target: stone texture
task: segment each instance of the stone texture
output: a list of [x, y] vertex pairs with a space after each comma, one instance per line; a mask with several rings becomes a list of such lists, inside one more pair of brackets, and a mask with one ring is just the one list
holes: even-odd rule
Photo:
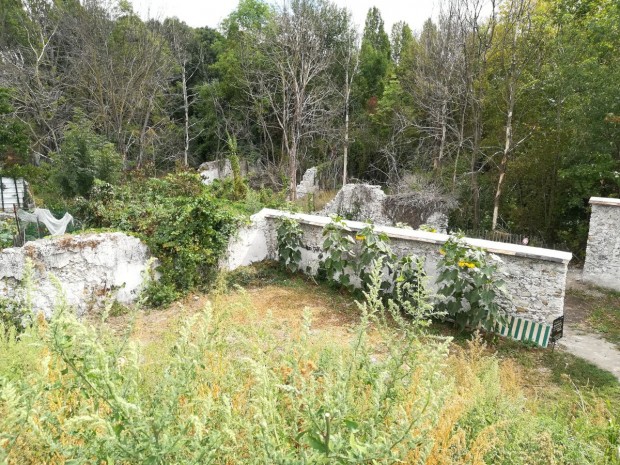
[[149, 250], [139, 239], [120, 233], [97, 233], [99, 234], [67, 235], [50, 239], [45, 239], [29, 242], [22, 247], [5, 249], [0, 254], [0, 296], [14, 297], [21, 292], [27, 258], [31, 260], [34, 268], [32, 297], [34, 310], [43, 312], [49, 317], [60, 296], [55, 281], [59, 284], [69, 305], [76, 306], [79, 314], [83, 314], [102, 301], [109, 291], [113, 291], [112, 296], [121, 303], [130, 304], [137, 299], [143, 280], [143, 273], [147, 268], [149, 260]]
[[446, 232], [448, 224], [448, 214], [457, 207], [456, 201], [450, 196], [442, 194], [437, 188], [430, 188], [427, 190], [422, 190], [395, 194], [387, 196], [384, 202], [384, 211], [394, 224], [402, 223], [410, 226], [416, 229], [423, 225], [432, 226], [440, 232]]
[[360, 221], [371, 220], [374, 224], [384, 225], [405, 224], [417, 229], [423, 224], [434, 228], [439, 232], [446, 233], [448, 225], [447, 213], [455, 206], [443, 197], [432, 192], [428, 193], [418, 192], [394, 195], [385, 195], [380, 186], [364, 184], [345, 184], [333, 200], [327, 204], [320, 214], [328, 215], [337, 214], [349, 220]]
[[590, 201], [592, 211], [590, 221], [585, 263], [583, 271], [583, 280], [595, 285], [620, 291], [620, 200], [593, 197]]
[[315, 194], [319, 189], [317, 175], [317, 167], [312, 167], [307, 170], [304, 174], [301, 181], [297, 186], [297, 198], [299, 199], [303, 198], [309, 194]]
[[198, 170], [204, 184], [208, 185], [212, 183], [217, 179], [222, 179], [233, 176], [230, 160], [228, 158], [223, 160], [219, 160], [202, 163], [198, 169]]
[[448, 226], [448, 217], [444, 213], [438, 212], [434, 212], [427, 218], [425, 224], [430, 227], [435, 229], [438, 233], [446, 233]]
[[[470, 244], [483, 248], [496, 255], [501, 262], [499, 269], [515, 304], [514, 313], [520, 317], [530, 319], [537, 322], [550, 322], [563, 314], [567, 269], [571, 257], [570, 253], [475, 239], [466, 239]], [[244, 260], [229, 260], [229, 269], [268, 259], [277, 259], [277, 242], [276, 225], [277, 217], [291, 214], [275, 210], [265, 209], [253, 217], [253, 223], [244, 235], [243, 248], [236, 252]], [[377, 231], [385, 232], [390, 238], [390, 246], [399, 256], [414, 255], [424, 258], [426, 270], [432, 286], [437, 273], [437, 265], [440, 257], [439, 249], [449, 236], [443, 234], [377, 225]], [[323, 227], [331, 220], [323, 216], [295, 214], [304, 233], [303, 242], [301, 269], [313, 274], [317, 272], [323, 240], [322, 233]], [[361, 222], [346, 221], [349, 228], [355, 231], [365, 227]]]
[[384, 211], [384, 203], [387, 196], [382, 190], [380, 186], [364, 184], [346, 184], [340, 190], [334, 199], [327, 204], [321, 214], [328, 215], [336, 214], [349, 220], [362, 221], [370, 220], [377, 224], [391, 224], [391, 220], [387, 216]]

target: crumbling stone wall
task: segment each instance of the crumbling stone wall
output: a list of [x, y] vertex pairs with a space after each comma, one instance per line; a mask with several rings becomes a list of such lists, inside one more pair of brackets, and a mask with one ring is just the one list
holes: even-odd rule
[[229, 159], [223, 159], [214, 161], [206, 162], [200, 165], [198, 169], [203, 183], [209, 185], [218, 179], [222, 179], [233, 176], [231, 164]]
[[307, 169], [296, 189], [297, 193], [297, 198], [301, 199], [309, 194], [313, 194], [317, 192], [319, 188], [318, 184], [317, 173], [317, 168], [315, 167]]
[[[563, 315], [563, 308], [568, 264], [572, 256], [570, 253], [512, 244], [508, 244], [476, 239], [466, 239], [472, 245], [477, 246], [497, 255], [501, 260], [500, 272], [515, 303], [514, 315], [538, 322], [550, 323], [559, 316]], [[327, 216], [292, 214], [276, 210], [264, 209], [253, 217], [253, 223], [230, 245], [229, 256], [222, 266], [231, 269], [267, 259], [277, 259], [277, 217], [285, 215], [291, 215], [298, 219], [303, 234], [303, 243], [301, 269], [313, 274], [317, 273], [323, 240], [322, 232], [325, 225], [331, 221]], [[376, 226], [377, 231], [385, 232], [390, 239], [391, 248], [400, 256], [413, 255], [424, 257], [426, 270], [432, 284], [437, 275], [437, 265], [440, 257], [439, 250], [441, 246], [449, 237], [448, 235], [386, 226]], [[361, 230], [365, 226], [362, 222], [347, 221], [347, 226], [353, 231]]]
[[364, 184], [346, 184], [340, 189], [335, 198], [326, 205], [321, 214], [326, 215], [336, 214], [349, 220], [362, 221], [371, 220], [377, 224], [391, 224], [391, 219], [384, 213], [384, 204], [386, 197], [380, 186]]
[[117, 301], [127, 305], [134, 302], [138, 296], [144, 278], [143, 273], [148, 266], [149, 254], [148, 248], [139, 239], [120, 233], [96, 233], [98, 234], [68, 235], [29, 242], [22, 247], [5, 249], [0, 252], [0, 296], [14, 297], [22, 291], [27, 259], [33, 263], [32, 290], [31, 296], [35, 312], [41, 311], [50, 316], [59, 298], [57, 281], [69, 304], [76, 307], [79, 314], [83, 314], [91, 308], [101, 302], [110, 291]]
[[599, 286], [620, 291], [620, 199], [614, 199], [594, 197], [590, 199], [592, 211], [590, 221], [585, 263], [583, 271], [583, 280]]

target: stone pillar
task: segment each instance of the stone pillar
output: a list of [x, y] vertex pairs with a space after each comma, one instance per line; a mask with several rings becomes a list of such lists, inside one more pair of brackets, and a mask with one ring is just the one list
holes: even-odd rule
[[318, 192], [317, 167], [310, 167], [304, 174], [301, 181], [297, 186], [297, 198], [300, 199], [304, 198], [306, 195], [311, 194]]
[[620, 291], [620, 199], [592, 197], [590, 203], [592, 211], [590, 221], [586, 257], [583, 272], [583, 280], [594, 285]]

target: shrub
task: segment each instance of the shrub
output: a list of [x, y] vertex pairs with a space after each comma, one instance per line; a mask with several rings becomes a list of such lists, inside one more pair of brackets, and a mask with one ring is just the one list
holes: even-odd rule
[[227, 247], [229, 238], [236, 228], [239, 221], [226, 203], [213, 197], [201, 182], [199, 175], [187, 172], [167, 175], [164, 179], [135, 179], [122, 186], [113, 186], [106, 183], [96, 182], [89, 200], [81, 202], [79, 214], [91, 226], [101, 228], [115, 228], [136, 234], [145, 241], [150, 250], [159, 260], [161, 277], [147, 293], [151, 305], [165, 305], [193, 288], [210, 284], [216, 276], [220, 259]]
[[13, 243], [13, 238], [17, 231], [12, 221], [8, 221], [0, 220], [0, 250], [8, 247], [12, 247]]
[[497, 324], [505, 324], [507, 314], [513, 306], [510, 297], [505, 289], [505, 285], [502, 279], [498, 278], [498, 257], [488, 255], [483, 249], [468, 245], [460, 235], [450, 237], [440, 250], [442, 257], [439, 261], [437, 278], [439, 299], [437, 305], [439, 310], [443, 311], [458, 326], [462, 329], [467, 326], [476, 327], [481, 326], [490, 331], [494, 329]]
[[352, 232], [344, 222], [342, 217], [337, 216], [333, 216], [332, 221], [325, 226], [322, 233], [324, 238], [323, 247], [323, 252], [319, 254], [320, 264], [320, 275], [325, 278], [330, 282], [344, 287], [350, 290], [354, 289], [350, 274], [354, 262], [355, 254], [354, 250], [355, 242], [351, 235]]
[[27, 161], [29, 142], [27, 126], [15, 117], [13, 104], [14, 92], [6, 87], [0, 87], [0, 168], [5, 168], [10, 165], [18, 163], [23, 163]]

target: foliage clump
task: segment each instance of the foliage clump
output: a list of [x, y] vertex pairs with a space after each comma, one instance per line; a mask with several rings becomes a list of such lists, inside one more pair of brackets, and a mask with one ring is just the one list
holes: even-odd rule
[[123, 185], [115, 186], [100, 182], [96, 183], [88, 202], [83, 202], [78, 213], [89, 225], [99, 228], [115, 228], [138, 235], [148, 246], [152, 254], [159, 259], [160, 281], [153, 284], [147, 293], [149, 302], [154, 305], [163, 305], [169, 303], [184, 293], [198, 286], [208, 285], [216, 277], [219, 261], [227, 247], [229, 238], [236, 228], [239, 220], [222, 199], [215, 198], [201, 182], [198, 174], [186, 173], [169, 174], [162, 179], [150, 178], [136, 178]]
[[462, 236], [457, 236], [450, 237], [440, 250], [442, 257], [439, 261], [437, 278], [439, 299], [437, 303], [438, 308], [442, 311], [461, 328], [482, 326], [491, 332], [499, 324], [505, 324], [508, 313], [512, 308], [512, 302], [502, 279], [498, 277], [498, 257], [486, 253], [483, 249], [467, 244]]
[[82, 115], [78, 115], [76, 121], [68, 123], [64, 133], [64, 139], [58, 152], [53, 155], [54, 166], [53, 177], [65, 197], [88, 196], [96, 180], [114, 184], [119, 180], [122, 168], [122, 157], [116, 150], [113, 144], [94, 131], [92, 123]]
[[296, 220], [287, 216], [282, 216], [278, 218], [277, 233], [278, 259], [284, 268], [292, 272], [298, 271], [301, 260], [301, 255], [302, 239], [303, 233], [299, 224]]

